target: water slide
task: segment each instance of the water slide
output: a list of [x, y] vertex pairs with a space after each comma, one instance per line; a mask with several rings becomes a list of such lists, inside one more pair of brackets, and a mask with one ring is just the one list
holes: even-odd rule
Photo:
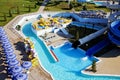
[[70, 34], [64, 29], [66, 28], [60, 28], [61, 31], [66, 35]]
[[[39, 53], [44, 53], [46, 56], [48, 60], [49, 61], [53, 63], [57, 61], [58, 61], [57, 56], [55, 56], [55, 54], [49, 50], [45, 44], [34, 32], [32, 28], [31, 23], [28, 24], [27, 23], [24, 27], [23, 25], [22, 31], [25, 36], [30, 38], [31, 41], [34, 41], [35, 45], [34, 43], [35, 48], [35, 52], [36, 51], [38, 56], [41, 54]], [[38, 46], [39, 46], [39, 47], [38, 48]], [[42, 59], [42, 58], [41, 57], [41, 59]]]
[[51, 54], [56, 62], [58, 62], [59, 61], [57, 57], [51, 49], [50, 52], [51, 50]]
[[98, 31], [88, 35], [89, 36], [82, 37], [84, 38], [79, 39], [80, 45], [81, 45], [97, 37], [103, 34], [108, 28], [109, 27], [106, 27]]
[[[110, 21], [111, 22], [115, 21], [116, 20], [119, 15], [120, 17], [120, 11], [115, 13], [114, 13], [109, 16], [108, 18]], [[120, 9], [120, 6], [119, 7]]]
[[108, 33], [108, 36], [112, 43], [117, 44], [115, 45], [120, 46], [120, 20], [112, 22], [111, 27], [110, 25], [110, 29]]
[[94, 24], [98, 23], [103, 24], [107, 24], [108, 23], [108, 19], [103, 19], [89, 18], [82, 18], [78, 15], [74, 13], [64, 12], [66, 13], [59, 13], [51, 17], [61, 17], [72, 18], [79, 22], [88, 23], [96, 23]]
[[116, 4], [111, 4], [113, 5], [110, 4], [106, 6], [111, 9], [120, 9], [120, 5]]
[[74, 26], [83, 27], [85, 27], [91, 29], [99, 30], [105, 27], [102, 26], [100, 26], [89, 24], [81, 23], [76, 21], [72, 21], [70, 24]]
[[110, 44], [110, 42], [108, 38], [107, 38], [103, 40], [92, 47], [90, 48], [86, 51], [86, 55], [90, 57], [91, 56], [92, 56], [97, 52], [104, 48], [105, 47]]

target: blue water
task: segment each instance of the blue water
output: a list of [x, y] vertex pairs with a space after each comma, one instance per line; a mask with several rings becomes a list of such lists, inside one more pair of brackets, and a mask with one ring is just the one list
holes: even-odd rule
[[105, 2], [94, 2], [95, 4], [99, 6], [102, 6], [107, 3]]
[[76, 50], [72, 48], [70, 44], [64, 44], [63, 46], [56, 48], [53, 50], [57, 57], [58, 57], [59, 61], [60, 62], [55, 62], [49, 53], [48, 49], [47, 48], [44, 44], [42, 40], [37, 37], [31, 29], [31, 23], [24, 25], [23, 30], [22, 28], [23, 34], [27, 37], [28, 37], [33, 41], [35, 48], [36, 51], [43, 67], [49, 72], [50, 72], [54, 79], [55, 80], [120, 80], [120, 77], [115, 77], [99, 76], [93, 76], [82, 74], [81, 71], [83, 69], [91, 64], [91, 60], [87, 58], [85, 59], [84, 60], [85, 55], [85, 51], [81, 49], [76, 49]]

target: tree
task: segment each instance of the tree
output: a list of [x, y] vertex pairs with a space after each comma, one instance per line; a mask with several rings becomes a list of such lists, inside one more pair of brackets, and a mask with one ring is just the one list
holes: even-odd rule
[[41, 1], [45, 1], [43, 0], [36, 0], [36, 4], [41, 4]]
[[17, 6], [17, 14], [20, 14], [19, 6]]
[[29, 4], [28, 8], [28, 12], [31, 12], [31, 8]]
[[4, 16], [4, 20], [7, 21], [7, 17], [5, 13]]
[[34, 7], [35, 9], [37, 6], [35, 2]]
[[72, 47], [75, 49], [77, 49], [78, 45], [80, 45], [80, 43], [77, 39], [76, 41], [72, 43]]
[[73, 4], [71, 2], [69, 5], [69, 9], [72, 9], [73, 8]]
[[87, 10], [86, 5], [83, 5], [83, 9], [82, 7], [83, 10]]
[[21, 30], [21, 26], [19, 25], [17, 25], [16, 28], [16, 30], [20, 31]]
[[91, 67], [93, 72], [94, 72], [98, 71], [96, 69], [96, 62], [97, 61], [93, 60], [92, 65]]
[[9, 16], [12, 17], [11, 9], [9, 9]]

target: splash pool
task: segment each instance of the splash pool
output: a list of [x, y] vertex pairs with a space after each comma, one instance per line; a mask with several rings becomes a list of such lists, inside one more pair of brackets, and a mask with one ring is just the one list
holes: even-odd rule
[[31, 23], [27, 23], [29, 24], [24, 25], [22, 29], [23, 34], [27, 37], [28, 37], [33, 41], [35, 48], [36, 51], [39, 59], [43, 67], [53, 76], [54, 80], [120, 80], [120, 77], [106, 76], [96, 76], [86, 75], [80, 72], [92, 63], [92, 59], [96, 59], [95, 58], [89, 59], [90, 58], [85, 58], [85, 51], [81, 49], [76, 49], [76, 50], [72, 48], [70, 44], [65, 44], [62, 46], [58, 47], [53, 50], [56, 56], [58, 57], [59, 61], [60, 62], [55, 62], [51, 56], [48, 49], [45, 45], [43, 41], [37, 36], [36, 35], [32, 30]]

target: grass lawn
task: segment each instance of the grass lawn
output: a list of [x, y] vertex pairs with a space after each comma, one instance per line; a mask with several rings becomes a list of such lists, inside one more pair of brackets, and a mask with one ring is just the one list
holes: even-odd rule
[[[38, 10], [39, 6], [38, 7], [37, 5], [35, 9], [35, 1], [33, 0], [0, 0], [0, 26], [4, 26], [6, 24], [12, 19], [16, 16], [18, 15], [21, 14], [34, 12]], [[10, 18], [9, 9], [11, 11], [12, 15]], [[17, 10], [18, 8], [20, 13], [19, 14], [16, 12], [18, 12]], [[30, 7], [30, 12], [29, 9], [29, 5]], [[5, 19], [6, 16], [6, 21]]]
[[[67, 11], [71, 11], [73, 9], [69, 9], [68, 2], [62, 1], [51, 1], [46, 5], [48, 6], [44, 9], [47, 11], [63, 11], [63, 10]], [[74, 7], [75, 11], [79, 11], [83, 9], [83, 6], [81, 5], [85, 4], [88, 11], [89, 10], [105, 10], [103, 11], [107, 12], [110, 10], [105, 7], [96, 6], [95, 4], [89, 3], [78, 3], [72, 2], [72, 3]]]

